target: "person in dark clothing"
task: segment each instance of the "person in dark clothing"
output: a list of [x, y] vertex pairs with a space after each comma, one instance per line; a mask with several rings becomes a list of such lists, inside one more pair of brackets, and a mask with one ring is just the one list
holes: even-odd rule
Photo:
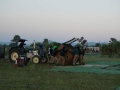
[[26, 41], [22, 41], [19, 45], [20, 50], [20, 54], [23, 55], [24, 55], [24, 63], [23, 63], [26, 67], [27, 65], [30, 60], [30, 58], [27, 58], [27, 54], [25, 54], [24, 47], [24, 45], [26, 45], [24, 42]]
[[48, 49], [48, 56], [49, 60], [50, 60], [52, 52], [53, 50], [51, 45]]
[[40, 52], [39, 52], [41, 56], [44, 56], [43, 49], [43, 45], [41, 43], [39, 46]]
[[52, 50], [50, 59], [49, 64], [53, 64], [56, 63], [56, 59], [58, 58], [55, 57], [58, 51], [57, 52], [57, 48], [53, 49], [55, 50]]
[[66, 50], [64, 46], [60, 51], [60, 55], [56, 63], [56, 65], [60, 64], [65, 65], [65, 60], [64, 56], [67, 50]]
[[73, 51], [75, 55], [74, 56], [73, 61], [73, 65], [75, 65], [79, 57], [79, 47], [74, 47], [74, 50]]
[[48, 55], [50, 56], [51, 55], [53, 50], [51, 45], [48, 50]]
[[24, 45], [26, 45], [24, 42], [26, 41], [22, 41], [19, 45], [19, 48], [24, 48]]
[[85, 65], [84, 60], [83, 62], [83, 58], [85, 51], [85, 49], [81, 49], [79, 52], [79, 58], [80, 56], [79, 61], [80, 66], [81, 65]]

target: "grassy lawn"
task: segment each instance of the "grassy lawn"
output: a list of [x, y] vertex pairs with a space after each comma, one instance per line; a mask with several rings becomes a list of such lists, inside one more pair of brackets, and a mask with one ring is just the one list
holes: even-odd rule
[[[0, 61], [0, 90], [116, 90], [120, 85], [120, 75], [118, 74], [104, 74], [86, 73], [79, 73], [61, 72], [52, 72], [48, 70], [53, 67], [47, 64], [34, 64], [30, 61], [28, 65], [29, 66], [24, 66], [23, 68], [19, 67], [14, 67], [14, 64], [9, 61], [10, 60], [4, 61], [1, 58]], [[87, 63], [93, 61], [91, 62], [100, 61], [110, 61], [108, 62], [116, 61], [120, 62], [120, 58], [102, 58], [98, 55], [85, 55], [85, 62]], [[48, 71], [45, 71], [46, 70]]]

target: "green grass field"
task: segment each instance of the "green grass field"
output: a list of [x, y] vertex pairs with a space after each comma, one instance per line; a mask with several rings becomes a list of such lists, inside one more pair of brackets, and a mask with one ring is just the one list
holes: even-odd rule
[[[24, 66], [23, 68], [19, 67], [14, 67], [14, 64], [12, 63], [8, 60], [4, 61], [3, 59], [0, 59], [0, 90], [117, 90], [117, 89], [120, 85], [120, 74], [103, 74], [87, 73], [77, 72], [72, 73], [68, 72], [53, 72], [49, 71], [50, 69], [54, 67], [54, 66], [46, 64], [34, 64], [30, 61], [28, 64], [28, 66]], [[110, 61], [108, 62], [116, 61], [120, 62], [120, 58], [102, 58], [98, 55], [85, 55], [85, 57], [84, 58], [86, 63], [100, 61]]]

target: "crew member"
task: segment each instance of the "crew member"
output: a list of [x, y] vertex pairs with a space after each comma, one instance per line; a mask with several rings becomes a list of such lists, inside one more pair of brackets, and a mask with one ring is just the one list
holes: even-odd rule
[[80, 60], [79, 63], [81, 65], [85, 65], [83, 58], [84, 57], [85, 49], [81, 49], [79, 53]]
[[65, 65], [65, 60], [64, 56], [67, 50], [66, 50], [64, 46], [60, 51], [60, 55], [56, 63], [56, 65], [60, 64]]
[[75, 65], [79, 57], [79, 47], [74, 47], [74, 50], [73, 51], [75, 55], [74, 54], [73, 65]]
[[24, 48], [24, 45], [26, 45], [24, 42], [26, 41], [22, 41], [19, 45], [19, 48]]
[[55, 56], [56, 56], [57, 52], [57, 48], [56, 48], [52, 51], [50, 59], [49, 64], [55, 64], [57, 59]]

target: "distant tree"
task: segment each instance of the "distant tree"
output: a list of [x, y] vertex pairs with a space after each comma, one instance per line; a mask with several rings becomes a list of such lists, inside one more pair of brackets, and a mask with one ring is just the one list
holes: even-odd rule
[[99, 43], [95, 43], [95, 47], [100, 47], [102, 45]]
[[57, 42], [52, 42], [47, 44], [45, 45], [47, 46], [45, 46], [47, 50], [50, 46], [54, 47], [52, 46], [60, 46], [62, 44]]
[[77, 44], [73, 47], [77, 47], [82, 48], [82, 45], [81, 44]]
[[49, 43], [47, 38], [43, 40], [43, 43], [42, 43], [45, 48], [48, 48], [49, 47]]
[[120, 41], [118, 41], [118, 40], [114, 38], [110, 38], [110, 39], [109, 43], [110, 41], [109, 45], [111, 50], [112, 50], [112, 54], [119, 54], [120, 52]]
[[100, 48], [100, 49], [102, 52], [102, 54], [106, 54], [110, 57], [111, 57], [116, 54], [120, 56], [120, 41], [118, 41], [118, 40], [114, 38], [110, 38], [109, 44], [106, 45], [102, 45]]
[[110, 42], [117, 42], [117, 39], [113, 38], [110, 38]]
[[102, 44], [100, 47], [100, 51], [102, 55], [102, 56], [107, 54], [108, 46], [106, 44]]
[[58, 46], [62, 43], [54, 42], [49, 43], [48, 40], [49, 39], [44, 39], [43, 44], [46, 49], [48, 49], [51, 45], [52, 47], [56, 45], [57, 46]]
[[[55, 46], [60, 46], [61, 44], [62, 43], [54, 42], [49, 43], [48, 40], [49, 39], [44, 39], [43, 42], [36, 42], [36, 45], [38, 48], [41, 43], [44, 47], [44, 48], [48, 49], [51, 45], [52, 47]], [[34, 43], [31, 43], [30, 46], [33, 47]]]
[[48, 42], [49, 44], [48, 39], [44, 39], [43, 44], [48, 44]]
[[94, 45], [91, 45], [91, 47], [94, 47]]
[[55, 46], [60, 46], [62, 44], [57, 42], [52, 42], [52, 45]]
[[[43, 43], [39, 42], [35, 42], [36, 47], [40, 47], [38, 46]], [[33, 47], [34, 45], [34, 43], [32, 43], [31, 42], [30, 47]]]

